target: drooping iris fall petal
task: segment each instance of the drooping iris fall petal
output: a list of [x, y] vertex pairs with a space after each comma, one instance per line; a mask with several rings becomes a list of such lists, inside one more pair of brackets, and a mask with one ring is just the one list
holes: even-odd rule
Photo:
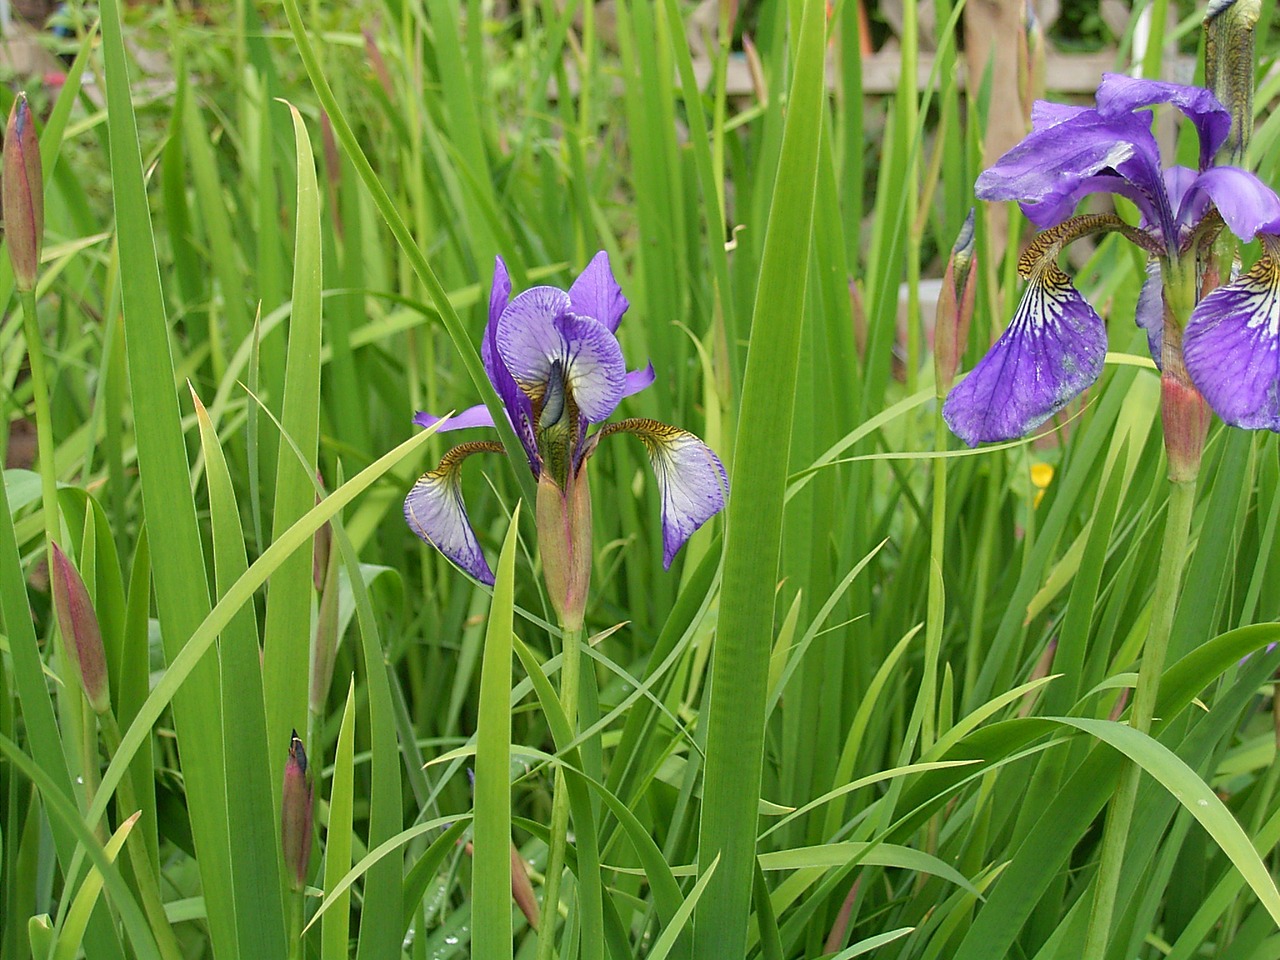
[[1106, 348], [1105, 326], [1099, 316], [1070, 283], [1069, 279], [1053, 263], [1045, 263], [1031, 279], [1010, 325], [989, 352], [947, 398], [942, 413], [951, 431], [972, 447], [980, 442], [1016, 439], [1042, 423], [1096, 380], [1102, 371]]
[[694, 435], [681, 429], [648, 418], [632, 418], [604, 427], [594, 439], [621, 432], [631, 433], [640, 439], [644, 445], [657, 480], [661, 497], [664, 567], [669, 568], [677, 552], [695, 531], [724, 507], [728, 488], [727, 475], [722, 463], [712, 450]]
[[1206, 295], [1194, 309], [1185, 331], [1183, 344], [1185, 363], [1191, 379], [1211, 408], [1227, 423], [1241, 428], [1280, 431], [1280, 237], [1263, 235], [1265, 254], [1246, 274]]
[[461, 466], [467, 457], [480, 452], [503, 452], [502, 445], [495, 442], [478, 441], [459, 445], [445, 454], [437, 468], [425, 474], [415, 483], [404, 503], [405, 521], [417, 535], [478, 581], [493, 586], [494, 577], [471, 526], [462, 497], [461, 480]]

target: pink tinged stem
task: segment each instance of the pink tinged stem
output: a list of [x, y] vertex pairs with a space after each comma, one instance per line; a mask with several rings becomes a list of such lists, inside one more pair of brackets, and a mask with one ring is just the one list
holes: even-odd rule
[[1182, 347], [1183, 329], [1166, 315], [1162, 347], [1161, 410], [1170, 481], [1175, 483], [1194, 482], [1198, 475], [1211, 415], [1210, 408], [1189, 377], [1184, 360]]
[[854, 905], [856, 901], [862, 878], [860, 874], [853, 882], [825, 943], [824, 948], [824, 953], [834, 953], [844, 945], [846, 939]]

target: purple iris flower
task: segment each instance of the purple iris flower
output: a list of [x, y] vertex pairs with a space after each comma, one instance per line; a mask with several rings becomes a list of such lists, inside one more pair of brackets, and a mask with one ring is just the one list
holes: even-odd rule
[[[567, 501], [576, 484], [585, 483], [584, 466], [602, 437], [619, 432], [633, 433], [643, 442], [660, 487], [665, 567], [692, 533], [724, 507], [728, 479], [720, 459], [692, 433], [643, 417], [623, 420], [588, 433], [589, 428], [610, 418], [622, 399], [649, 386], [655, 379], [653, 366], [628, 373], [615, 332], [629, 304], [613, 275], [606, 252], [598, 253], [567, 291], [551, 286], [533, 287], [512, 298], [510, 277], [502, 258], [496, 258], [487, 325], [481, 348], [482, 363], [524, 448], [530, 468], [542, 487], [549, 480]], [[461, 494], [461, 464], [474, 452], [503, 452], [495, 441], [473, 441], [450, 449], [437, 468], [420, 477], [405, 500], [404, 515], [411, 529], [475, 579], [491, 585], [494, 577], [468, 520]], [[487, 408], [479, 404], [444, 422], [440, 431], [495, 425]], [[426, 428], [441, 420], [427, 413], [418, 413], [413, 421]]]
[[[1042, 231], [1019, 260], [1019, 272], [1028, 284], [1009, 327], [978, 365], [948, 396], [942, 412], [952, 431], [968, 444], [1018, 438], [1042, 423], [1096, 380], [1102, 371], [1107, 341], [1104, 322], [1057, 265], [1064, 246], [1085, 235], [1117, 231], [1147, 251], [1150, 261], [1136, 317], [1167, 380], [1186, 374], [1211, 408], [1228, 423], [1245, 428], [1280, 430], [1280, 198], [1250, 171], [1213, 162], [1231, 130], [1231, 115], [1210, 91], [1197, 87], [1107, 74], [1100, 85], [1092, 109], [1038, 101], [1032, 113], [1032, 132], [979, 177], [974, 190], [981, 200], [1018, 200], [1023, 213]], [[1176, 106], [1195, 127], [1199, 141], [1199, 168], [1163, 167], [1146, 108], [1163, 103]], [[1244, 243], [1261, 236], [1264, 252], [1254, 268], [1198, 300], [1201, 289], [1213, 286], [1211, 246], [1223, 225]], [[1079, 201], [1095, 192], [1126, 196], [1141, 213], [1137, 228], [1112, 215], [1072, 216]]]

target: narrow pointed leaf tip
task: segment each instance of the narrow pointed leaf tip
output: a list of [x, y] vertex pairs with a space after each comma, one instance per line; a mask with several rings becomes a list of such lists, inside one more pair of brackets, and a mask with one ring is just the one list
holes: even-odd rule
[[51, 543], [51, 573], [57, 622], [67, 651], [79, 676], [87, 699], [95, 713], [104, 714], [110, 709], [109, 682], [99, 622], [83, 580], [69, 559], [56, 543]]
[[3, 148], [3, 167], [0, 183], [5, 221], [5, 232], [16, 285], [21, 292], [34, 290], [38, 276], [44, 229], [44, 204], [42, 171], [39, 144], [26, 94], [20, 92], [13, 104]]

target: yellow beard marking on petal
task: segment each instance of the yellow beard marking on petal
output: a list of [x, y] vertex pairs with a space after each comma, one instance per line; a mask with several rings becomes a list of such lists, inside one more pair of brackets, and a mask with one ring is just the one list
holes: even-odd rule
[[464, 460], [475, 453], [486, 452], [493, 452], [502, 453], [505, 449], [500, 443], [493, 441], [472, 441], [452, 447], [442, 458], [437, 468], [429, 472], [424, 476], [433, 477], [443, 477], [458, 470]]
[[1054, 263], [1062, 249], [1076, 240], [1095, 233], [1118, 232], [1151, 254], [1159, 256], [1162, 251], [1146, 233], [1131, 226], [1112, 214], [1095, 214], [1073, 217], [1054, 227], [1045, 230], [1036, 235], [1019, 258], [1018, 273], [1024, 279], [1029, 279], [1044, 268], [1046, 263]]

